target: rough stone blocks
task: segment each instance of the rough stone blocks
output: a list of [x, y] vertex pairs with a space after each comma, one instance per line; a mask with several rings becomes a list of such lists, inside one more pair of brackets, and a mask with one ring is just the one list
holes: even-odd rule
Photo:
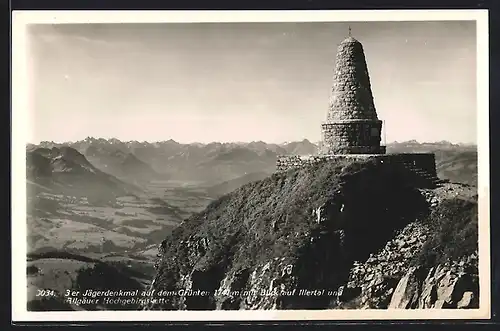
[[380, 144], [381, 136], [382, 121], [378, 120], [348, 120], [340, 122], [322, 124], [322, 153], [325, 154], [381, 154], [385, 153], [385, 148], [381, 148]]

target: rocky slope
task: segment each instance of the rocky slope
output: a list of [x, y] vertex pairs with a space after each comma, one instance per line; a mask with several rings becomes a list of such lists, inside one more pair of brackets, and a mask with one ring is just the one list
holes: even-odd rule
[[[478, 305], [477, 264], [477, 196], [474, 188], [466, 185], [448, 184], [435, 189], [417, 189], [405, 185], [405, 178], [396, 178], [387, 165], [374, 161], [358, 162], [347, 161], [335, 164], [326, 163], [299, 170], [294, 170], [245, 185], [213, 202], [202, 212], [183, 222], [160, 246], [157, 273], [151, 285], [158, 295], [145, 309], [309, 309], [334, 308], [341, 309], [390, 308], [470, 308]], [[168, 291], [168, 295], [162, 296], [161, 291]]]
[[[444, 230], [429, 222], [439, 223], [439, 214], [450, 218], [450, 210], [457, 208], [462, 213], [470, 212], [469, 208], [474, 209], [474, 203], [470, 203], [466, 200], [444, 200], [440, 206], [436, 206], [429, 217], [423, 221], [412, 222], [398, 233], [379, 251], [372, 255], [364, 262], [355, 262], [350, 272], [347, 284], [339, 288], [335, 307], [344, 308], [359, 308], [363, 309], [386, 308], [407, 309], [412, 308], [424, 309], [429, 308], [470, 308], [478, 306], [477, 236], [476, 229], [471, 228], [472, 232], [461, 238], [464, 242], [473, 238], [469, 243], [469, 247], [461, 247], [449, 256], [451, 252], [441, 253], [440, 259], [436, 260], [435, 253], [444, 247], [436, 245], [436, 237], [443, 235]], [[459, 206], [463, 201], [467, 201], [465, 206]], [[448, 241], [448, 245], [453, 245], [458, 243]]]

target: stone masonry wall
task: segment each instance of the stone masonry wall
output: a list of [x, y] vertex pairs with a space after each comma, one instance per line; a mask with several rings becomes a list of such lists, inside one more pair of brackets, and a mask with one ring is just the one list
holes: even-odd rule
[[391, 168], [395, 175], [403, 176], [409, 185], [417, 187], [434, 187], [438, 181], [435, 163], [435, 155], [432, 153], [406, 153], [404, 154], [390, 154], [380, 155], [370, 154], [330, 155], [320, 155], [306, 156], [290, 155], [278, 156], [277, 163], [277, 172], [284, 172], [293, 169], [300, 168], [304, 168], [308, 166], [322, 162], [336, 162], [334, 161], [348, 158], [361, 160], [365, 159], [378, 159], [383, 164]]
[[322, 139], [324, 147], [322, 151], [323, 154], [385, 154], [385, 147], [380, 147], [382, 121], [359, 120], [357, 121], [351, 121], [322, 124]]

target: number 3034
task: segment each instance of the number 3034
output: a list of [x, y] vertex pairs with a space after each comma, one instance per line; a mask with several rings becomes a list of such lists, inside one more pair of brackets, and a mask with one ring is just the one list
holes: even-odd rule
[[40, 296], [45, 297], [50, 296], [54, 296], [55, 294], [54, 290], [48, 290], [42, 289], [38, 289], [37, 292], [36, 296], [38, 297]]

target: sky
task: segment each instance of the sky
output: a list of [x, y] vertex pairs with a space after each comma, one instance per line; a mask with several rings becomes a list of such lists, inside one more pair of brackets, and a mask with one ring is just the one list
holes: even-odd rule
[[352, 30], [352, 35], [363, 44], [378, 117], [384, 121], [383, 142], [414, 140], [425, 142], [446, 140], [456, 143], [476, 143], [476, 29], [474, 21], [447, 21], [441, 22], [367, 22], [243, 23], [84, 24], [32, 25], [28, 31], [28, 56], [30, 120], [29, 141], [35, 143], [42, 141], [74, 141], [89, 137], [145, 141], [211, 142], [258, 141], [277, 143], [307, 139], [314, 142], [321, 140], [320, 125], [326, 118], [338, 44], [348, 36], [348, 25]]

